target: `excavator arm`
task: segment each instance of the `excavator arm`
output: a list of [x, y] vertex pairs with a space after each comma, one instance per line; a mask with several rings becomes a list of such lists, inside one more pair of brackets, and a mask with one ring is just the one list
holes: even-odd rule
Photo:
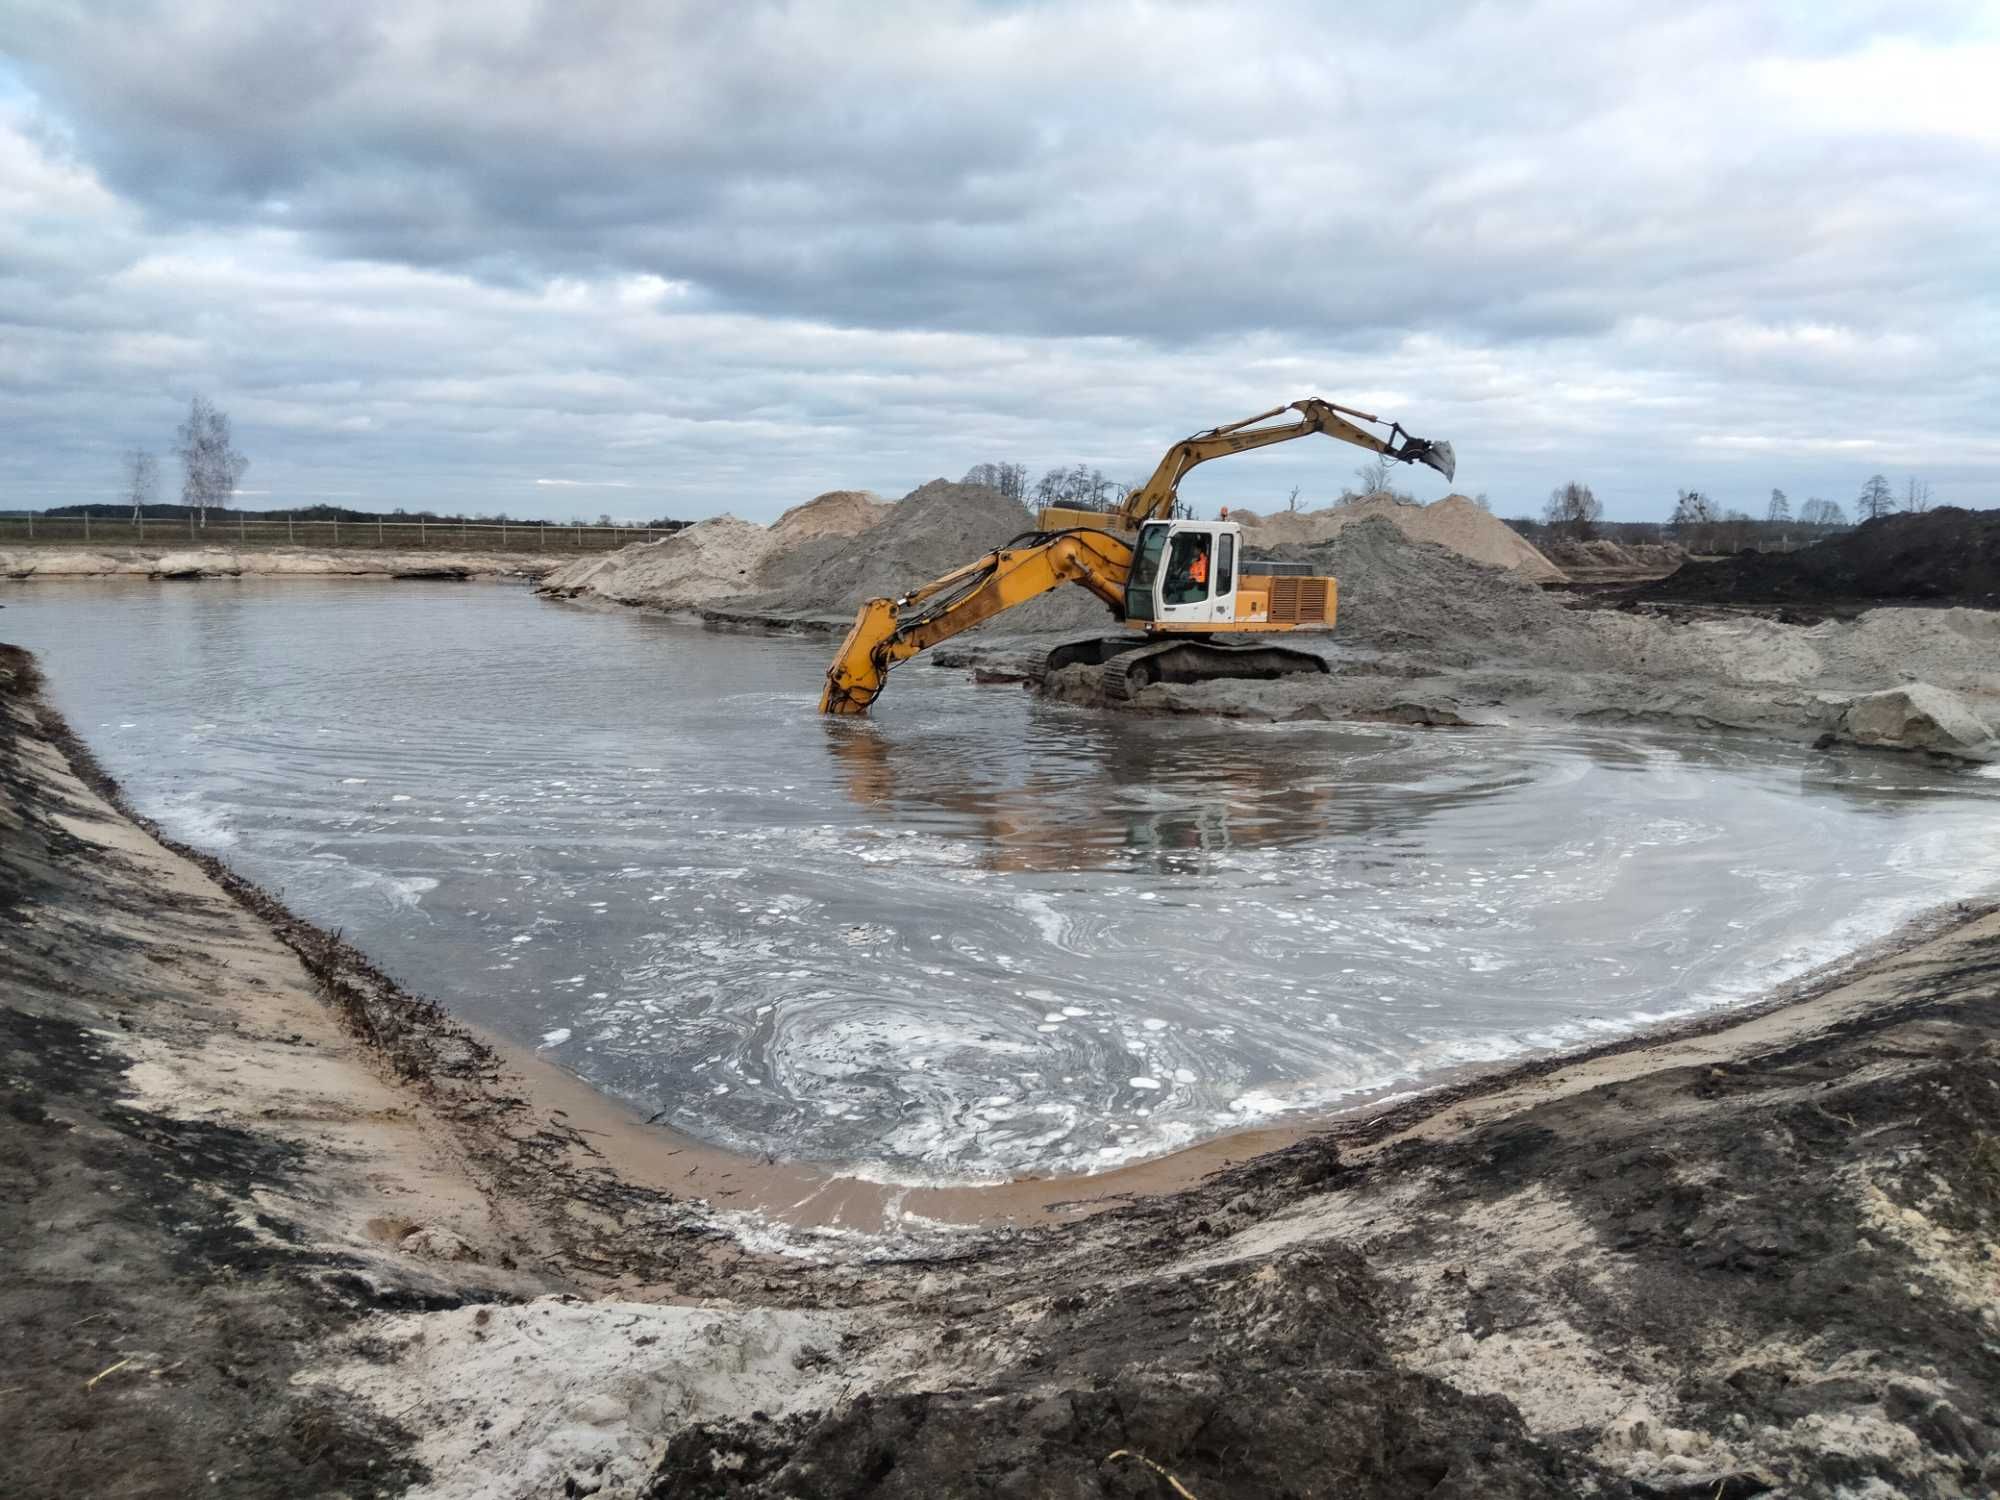
[[865, 715], [895, 665], [1002, 612], [1069, 583], [1079, 583], [1115, 609], [1121, 609], [1133, 555], [1131, 546], [1114, 534], [1089, 528], [1028, 534], [898, 599], [875, 599], [863, 605], [830, 670], [820, 704], [822, 714]]
[[[1124, 529], [1136, 529], [1143, 521], [1171, 517], [1179, 484], [1189, 470], [1209, 460], [1319, 433], [1340, 439], [1399, 462], [1421, 462], [1441, 472], [1449, 480], [1455, 475], [1455, 458], [1450, 444], [1414, 438], [1393, 422], [1388, 438], [1379, 437], [1345, 418], [1379, 424], [1377, 417], [1317, 398], [1307, 398], [1241, 421], [1196, 434], [1170, 448], [1146, 483], [1129, 493], [1119, 510], [1119, 521]], [[1257, 426], [1291, 410], [1300, 413], [1298, 420], [1273, 426]]]

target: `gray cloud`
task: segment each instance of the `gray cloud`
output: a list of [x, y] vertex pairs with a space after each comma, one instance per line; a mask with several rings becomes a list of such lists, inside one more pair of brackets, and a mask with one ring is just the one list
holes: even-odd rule
[[[0, 223], [2, 478], [47, 486], [102, 456], [106, 409], [154, 427], [199, 384], [274, 448], [258, 476], [548, 506], [536, 474], [639, 486], [670, 507], [772, 512], [818, 483], [901, 486], [991, 455], [1139, 470], [1179, 432], [1316, 389], [1367, 401], [1459, 441], [1470, 485], [1519, 510], [1574, 473], [1638, 515], [1679, 483], [1848, 495], [1871, 467], [1918, 468], [1959, 499], [2000, 503], [1993, 244], [2000, 227], [2000, 121], [1987, 83], [2000, 43], [1978, 6], [1834, 5], [1783, 14], [1741, 6], [1423, 5], [1363, 24], [1291, 5], [655, 7], [188, 4], [108, 11], [16, 0], [0, 34], [31, 96], [0, 108], [0, 205], [33, 202], [36, 215]], [[1346, 460], [1284, 450], [1202, 484], [1339, 486]]]

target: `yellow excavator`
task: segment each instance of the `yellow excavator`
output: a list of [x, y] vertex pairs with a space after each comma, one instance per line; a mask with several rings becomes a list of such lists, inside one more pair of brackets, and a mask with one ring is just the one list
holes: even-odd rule
[[1328, 670], [1322, 656], [1255, 640], [1279, 632], [1332, 630], [1337, 612], [1337, 580], [1309, 575], [1306, 565], [1251, 561], [1243, 555], [1240, 523], [1175, 519], [1179, 483], [1189, 470], [1209, 460], [1322, 432], [1399, 462], [1423, 463], [1452, 479], [1456, 461], [1450, 444], [1414, 438], [1393, 422], [1384, 437], [1355, 424], [1382, 425], [1381, 418], [1317, 398], [1306, 399], [1196, 434], [1172, 446], [1147, 482], [1129, 493], [1114, 513], [1052, 507], [1041, 510], [1036, 529], [897, 599], [877, 598], [863, 604], [827, 676], [820, 712], [863, 716], [880, 694], [891, 669], [932, 646], [1066, 583], [1080, 584], [1105, 603], [1127, 633], [1067, 643], [1049, 654], [1049, 670], [1080, 663], [1102, 666], [1107, 697], [1127, 698], [1152, 682], [1271, 677]]

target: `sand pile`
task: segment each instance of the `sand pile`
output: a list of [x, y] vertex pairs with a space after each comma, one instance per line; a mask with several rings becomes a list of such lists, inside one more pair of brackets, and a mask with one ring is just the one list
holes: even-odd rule
[[773, 534], [794, 544], [828, 536], [849, 537], [870, 529], [887, 517], [894, 507], [871, 492], [858, 490], [828, 491], [784, 512], [770, 528]]
[[1851, 532], [1791, 553], [1746, 553], [1730, 558], [1685, 564], [1672, 575], [1639, 591], [1644, 598], [1753, 603], [1824, 603], [1880, 599], [1909, 599], [2000, 608], [2000, 512], [1943, 507], [1920, 515], [1895, 515], [1868, 521]]
[[639, 543], [602, 556], [580, 560], [549, 575], [538, 591], [558, 597], [593, 596], [624, 604], [660, 608], [693, 607], [741, 593], [753, 585], [758, 569], [783, 543], [769, 529], [726, 515], [706, 520], [652, 543]]
[[1429, 505], [1418, 505], [1381, 493], [1346, 505], [1306, 512], [1257, 517], [1251, 512], [1232, 509], [1230, 518], [1246, 524], [1246, 545], [1255, 551], [1277, 544], [1314, 544], [1329, 541], [1347, 527], [1371, 519], [1387, 520], [1411, 540], [1438, 544], [1476, 562], [1510, 571], [1534, 583], [1565, 581], [1563, 571], [1517, 533], [1465, 496], [1451, 495]]
[[591, 596], [622, 604], [663, 609], [704, 607], [766, 588], [787, 569], [802, 569], [844, 547], [854, 535], [874, 526], [894, 508], [865, 491], [830, 491], [787, 511], [769, 529], [728, 515], [712, 518], [657, 541], [635, 544], [608, 554], [577, 560], [548, 575], [539, 592], [565, 598]]
[[1477, 562], [1448, 547], [1411, 539], [1390, 517], [1372, 513], [1336, 528], [1330, 538], [1315, 545], [1266, 548], [1263, 554], [1283, 560], [1307, 562], [1339, 581], [1338, 637], [1342, 642], [1377, 646], [1437, 646], [1464, 638], [1487, 641], [1540, 637], [1560, 629], [1573, 618], [1560, 599], [1546, 593], [1520, 573]]
[[935, 480], [917, 489], [889, 508], [887, 516], [863, 534], [850, 538], [818, 539], [821, 544], [772, 566], [763, 581], [772, 586], [741, 602], [745, 607], [774, 614], [846, 617], [869, 598], [894, 597], [973, 560], [1027, 530], [1033, 521], [1024, 509], [990, 488]]
[[[848, 619], [863, 602], [876, 597], [896, 597], [969, 562], [1030, 530], [1034, 518], [991, 488], [937, 480], [923, 486], [886, 509], [886, 518], [856, 537], [821, 536], [774, 554], [761, 569], [758, 591], [732, 603], [731, 611], [785, 617]], [[1105, 606], [1080, 587], [1067, 586], [1003, 614], [979, 629], [986, 635], [1074, 635], [1109, 629], [1115, 624]]]

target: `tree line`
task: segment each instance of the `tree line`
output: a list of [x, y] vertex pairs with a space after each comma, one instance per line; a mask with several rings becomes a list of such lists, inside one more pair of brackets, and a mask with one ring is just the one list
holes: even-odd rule
[[[1703, 491], [1679, 489], [1667, 525], [1677, 536], [1704, 551], [1726, 528], [1744, 531], [1758, 520], [1748, 510], [1724, 507]], [[1596, 535], [1603, 508], [1587, 484], [1572, 480], [1553, 490], [1543, 508], [1539, 523], [1558, 534], [1582, 541]], [[1877, 473], [1866, 480], [1855, 502], [1856, 514], [1863, 522], [1900, 512], [1920, 514], [1934, 508], [1931, 485], [1913, 476], [1908, 478], [1900, 498], [1886, 476]], [[1792, 523], [1816, 529], [1848, 526], [1848, 513], [1839, 501], [1815, 497], [1807, 498], [1794, 513], [1792, 502], [1783, 489], [1772, 488], [1763, 518], [1764, 523]]]

